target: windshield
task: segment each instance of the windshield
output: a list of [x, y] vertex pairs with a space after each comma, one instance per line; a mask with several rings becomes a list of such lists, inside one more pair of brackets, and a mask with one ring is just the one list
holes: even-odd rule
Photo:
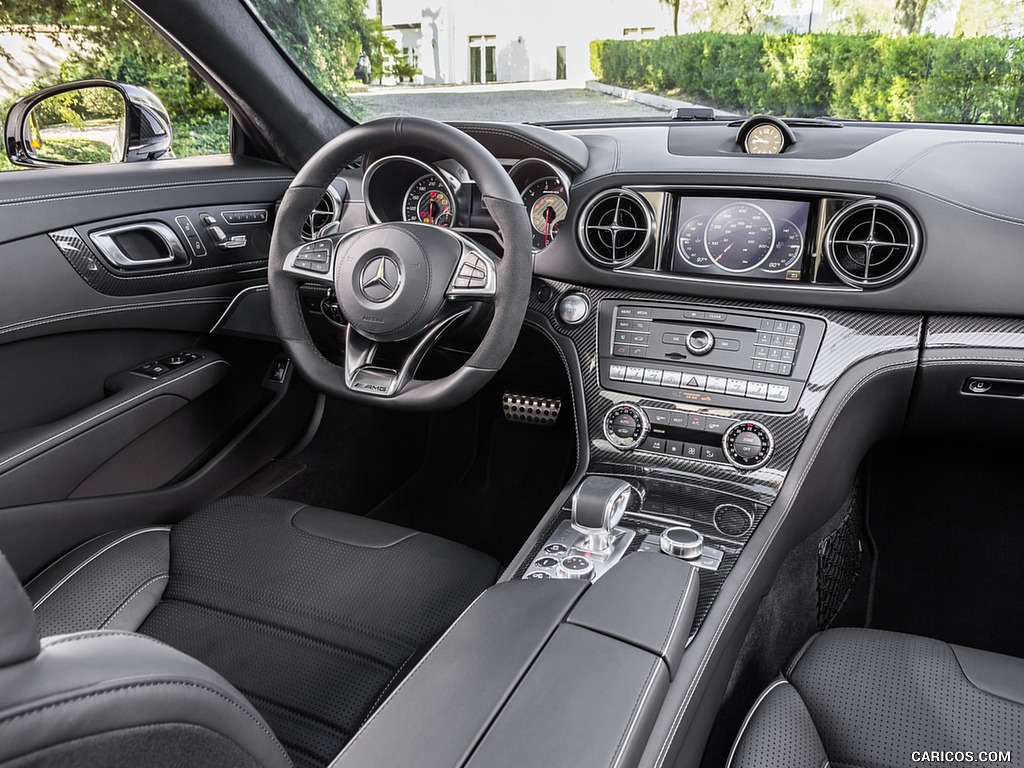
[[374, 0], [249, 0], [252, 8], [305, 76], [341, 109], [356, 120], [403, 114], [450, 120], [491, 120], [523, 122], [668, 117], [676, 107], [698, 105], [731, 115], [826, 116], [861, 120], [1021, 124], [1024, 112], [1024, 0], [711, 0], [705, 3], [671, 0]]

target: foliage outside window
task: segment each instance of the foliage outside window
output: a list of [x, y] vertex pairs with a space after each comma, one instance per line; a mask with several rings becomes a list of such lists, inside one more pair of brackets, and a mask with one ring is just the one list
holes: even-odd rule
[[[148, 24], [139, 18], [121, 0], [1, 0], [0, 5], [0, 33], [41, 34], [69, 44], [72, 51], [56, 71], [45, 75], [0, 105], [3, 115], [17, 97], [51, 84], [91, 78], [102, 78], [138, 85], [152, 90], [164, 103], [173, 122], [173, 154], [178, 157], [223, 153], [228, 152], [228, 119], [226, 107], [217, 95], [191, 69], [181, 55], [170, 47]], [[0, 170], [10, 168], [4, 155], [0, 160]], [[10, 53], [0, 50], [0, 56], [9, 57]]]

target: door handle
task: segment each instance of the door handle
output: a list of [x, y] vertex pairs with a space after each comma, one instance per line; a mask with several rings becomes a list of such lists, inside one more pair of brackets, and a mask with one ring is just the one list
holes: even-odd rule
[[[176, 233], [166, 224], [156, 221], [142, 221], [108, 228], [89, 233], [90, 238], [106, 260], [114, 266], [124, 269], [150, 268], [154, 266], [188, 262], [188, 256]], [[133, 258], [130, 252], [136, 249], [140, 258]]]

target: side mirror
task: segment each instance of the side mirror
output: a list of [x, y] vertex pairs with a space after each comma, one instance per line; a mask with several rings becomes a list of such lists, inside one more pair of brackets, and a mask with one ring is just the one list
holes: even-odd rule
[[4, 147], [11, 162], [17, 165], [34, 167], [151, 160], [170, 155], [172, 129], [167, 112], [159, 98], [145, 88], [103, 80], [85, 80], [45, 88], [19, 100], [9, 109], [4, 128]]

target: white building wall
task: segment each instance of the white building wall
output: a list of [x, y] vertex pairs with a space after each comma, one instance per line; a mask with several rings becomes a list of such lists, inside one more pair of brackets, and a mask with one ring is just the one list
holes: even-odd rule
[[[556, 51], [558, 46], [566, 47], [566, 79], [580, 82], [591, 77], [589, 47], [591, 40], [622, 37], [626, 29], [644, 29], [654, 37], [672, 33], [671, 12], [656, 0], [442, 0], [383, 0], [383, 23], [385, 27], [420, 23], [419, 63], [425, 83], [470, 83], [470, 36], [495, 36], [498, 81], [548, 80], [556, 77]], [[408, 31], [402, 30], [402, 38], [408, 39]]]

